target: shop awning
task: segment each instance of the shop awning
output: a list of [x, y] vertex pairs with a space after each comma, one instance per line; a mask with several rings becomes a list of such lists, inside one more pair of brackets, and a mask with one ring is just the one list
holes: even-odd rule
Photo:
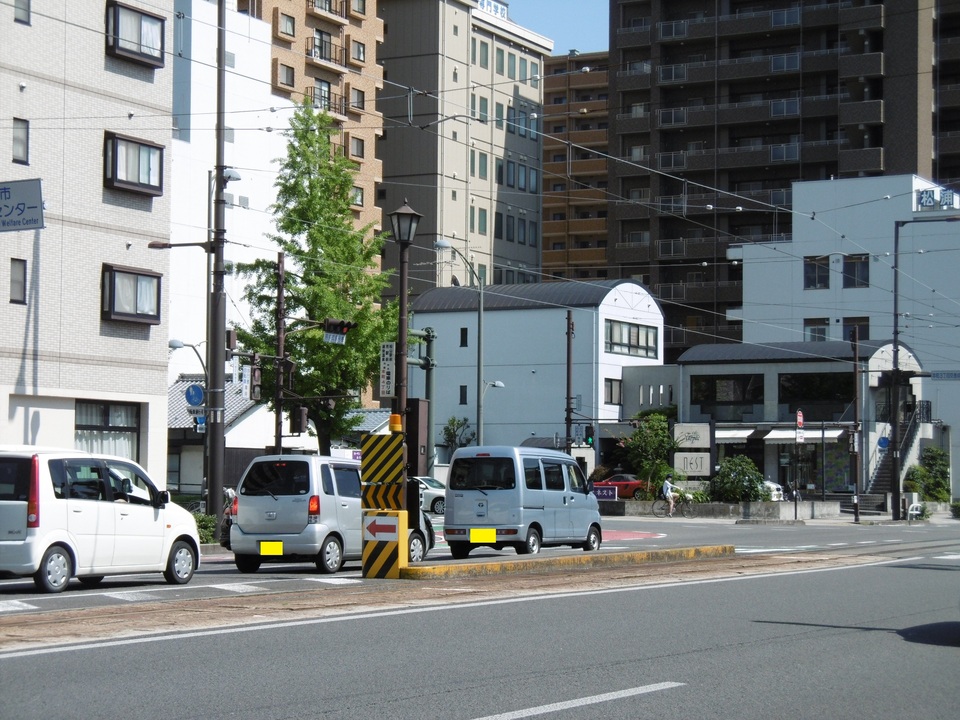
[[[818, 443], [822, 440], [826, 442], [837, 442], [841, 435], [845, 432], [845, 428], [829, 428], [822, 430], [816, 427], [805, 428], [804, 443]], [[770, 430], [764, 438], [764, 442], [772, 444], [796, 444], [796, 428], [777, 428]]]
[[719, 444], [743, 443], [755, 432], [755, 428], [724, 428], [715, 430], [715, 441]]

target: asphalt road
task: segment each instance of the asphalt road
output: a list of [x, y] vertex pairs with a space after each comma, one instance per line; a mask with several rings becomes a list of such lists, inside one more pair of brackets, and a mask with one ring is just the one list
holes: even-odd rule
[[[238, 596], [228, 606], [220, 599], [119, 606], [111, 638], [0, 651], [2, 716], [13, 718], [227, 718], [240, 720], [424, 718], [451, 720], [613, 718], [955, 718], [960, 650], [960, 534], [955, 527], [927, 528], [929, 536], [910, 539], [902, 527], [879, 529], [858, 552], [815, 548], [806, 534], [775, 534], [780, 552], [746, 552], [722, 561], [658, 567], [655, 574], [622, 569], [580, 573], [572, 577], [518, 577], [502, 581], [457, 579], [429, 584], [366, 580], [349, 589]], [[91, 620], [111, 613], [77, 611], [76, 625], [105, 629]], [[20, 628], [29, 637], [31, 620], [70, 613], [36, 613], [20, 616]]]

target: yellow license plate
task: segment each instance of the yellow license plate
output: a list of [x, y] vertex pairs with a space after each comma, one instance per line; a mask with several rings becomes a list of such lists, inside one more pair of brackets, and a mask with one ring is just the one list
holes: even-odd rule
[[260, 554], [267, 556], [276, 556], [283, 555], [283, 545], [282, 541], [261, 541], [260, 546]]

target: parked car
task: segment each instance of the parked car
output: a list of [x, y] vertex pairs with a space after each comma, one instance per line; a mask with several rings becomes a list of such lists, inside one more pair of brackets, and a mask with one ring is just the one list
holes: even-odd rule
[[442, 515], [445, 511], [445, 506], [446, 486], [434, 478], [425, 476], [419, 476], [412, 479], [418, 480], [420, 487], [420, 506], [422, 510]]
[[[236, 568], [245, 573], [255, 573], [264, 562], [313, 562], [322, 573], [337, 573], [345, 560], [360, 560], [362, 556], [362, 488], [359, 462], [323, 456], [291, 455], [271, 455], [254, 458], [239, 481], [230, 514], [230, 549], [234, 552]], [[435, 535], [429, 518], [420, 511], [418, 526], [408, 529], [408, 556], [411, 562], [421, 562], [435, 545]]]
[[75, 451], [28, 447], [0, 449], [0, 577], [32, 576], [39, 590], [49, 592], [62, 592], [74, 576], [87, 587], [99, 584], [107, 575], [160, 572], [171, 585], [189, 583], [200, 561], [200, 543], [195, 518], [185, 509], [170, 501], [169, 492], [161, 489], [138, 464], [124, 458]]
[[626, 499], [631, 498], [637, 500], [642, 499], [649, 491], [649, 484], [646, 480], [638, 479], [634, 474], [617, 474], [603, 480], [594, 483], [594, 487], [616, 487], [618, 499]]

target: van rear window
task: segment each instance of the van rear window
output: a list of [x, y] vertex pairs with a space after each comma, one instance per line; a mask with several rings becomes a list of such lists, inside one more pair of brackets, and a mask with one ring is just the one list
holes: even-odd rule
[[239, 491], [241, 495], [250, 496], [275, 496], [306, 495], [309, 490], [309, 467], [307, 462], [293, 461], [265, 461], [253, 464], [241, 483]]
[[26, 501], [28, 497], [32, 462], [31, 458], [2, 458], [0, 462], [0, 501]]
[[515, 489], [516, 481], [513, 458], [482, 457], [480, 458], [465, 458], [457, 459], [453, 464], [450, 471], [448, 483], [450, 489], [457, 490], [482, 490]]

